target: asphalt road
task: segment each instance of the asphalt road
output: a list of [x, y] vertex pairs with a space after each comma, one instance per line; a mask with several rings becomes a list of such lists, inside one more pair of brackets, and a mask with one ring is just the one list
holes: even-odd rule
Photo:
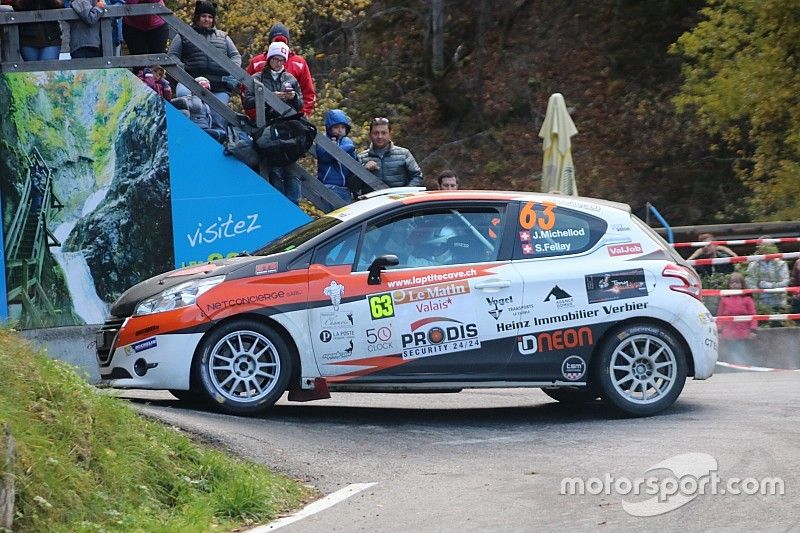
[[[327, 494], [353, 483], [378, 483], [329, 509], [288, 526], [281, 531], [527, 531], [543, 529], [639, 529], [675, 531], [717, 529], [797, 530], [800, 526], [800, 372], [750, 373], [722, 373], [707, 381], [689, 381], [677, 403], [664, 414], [644, 419], [625, 419], [610, 414], [601, 402], [578, 408], [559, 404], [537, 390], [506, 389], [465, 391], [457, 394], [336, 394], [329, 400], [300, 404], [281, 401], [269, 414], [256, 418], [242, 418], [187, 409], [167, 394], [133, 390], [123, 393], [144, 413], [224, 445], [232, 451], [312, 484]], [[627, 508], [636, 514], [659, 512], [655, 517], [634, 516], [623, 508], [623, 502], [641, 502], [657, 496], [629, 494], [623, 477], [632, 482], [653, 476], [665, 498], [675, 479], [682, 483], [688, 502], [674, 510], [676, 498]], [[742, 488], [750, 492], [767, 478], [781, 478], [784, 495], [712, 494], [711, 481], [705, 485], [706, 493], [700, 495], [691, 480], [703, 479], [720, 478], [717, 492], [733, 479], [755, 478]], [[609, 486], [608, 494], [561, 495], [563, 478], [580, 478], [592, 493]], [[648, 469], [666, 460], [673, 471]]]

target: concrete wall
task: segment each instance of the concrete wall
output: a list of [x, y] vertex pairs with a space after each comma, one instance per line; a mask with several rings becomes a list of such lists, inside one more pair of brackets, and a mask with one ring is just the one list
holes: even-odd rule
[[95, 332], [101, 327], [98, 325], [91, 325], [87, 326], [76, 326], [31, 330], [19, 331], [19, 335], [30, 340], [38, 346], [44, 349], [49, 357], [64, 361], [75, 366], [78, 372], [84, 375], [89, 383], [98, 383], [100, 378], [95, 353]]

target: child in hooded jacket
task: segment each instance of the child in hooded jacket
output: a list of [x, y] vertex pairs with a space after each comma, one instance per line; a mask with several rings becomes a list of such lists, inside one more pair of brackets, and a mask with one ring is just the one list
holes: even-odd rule
[[[737, 316], [756, 315], [756, 310], [752, 296], [746, 295], [721, 296], [717, 316]], [[754, 319], [749, 321], [733, 322], [717, 322], [718, 329], [720, 337], [723, 341], [737, 341], [750, 338], [754, 335], [754, 331], [757, 327], [757, 323]], [[739, 290], [744, 288], [744, 276], [739, 273], [733, 273], [730, 278], [729, 283], [729, 289]]]
[[[348, 186], [348, 178], [351, 173], [334, 157], [318, 145], [316, 151], [318, 166], [318, 179], [329, 189], [349, 204], [352, 200], [352, 194]], [[341, 109], [332, 109], [325, 114], [325, 121], [326, 135], [344, 151], [356, 160], [355, 144], [348, 136], [351, 129], [351, 123], [349, 118]]]

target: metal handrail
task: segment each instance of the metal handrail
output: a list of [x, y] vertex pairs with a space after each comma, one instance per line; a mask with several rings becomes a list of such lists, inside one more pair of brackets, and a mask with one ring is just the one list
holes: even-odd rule
[[7, 244], [7, 257], [11, 258], [15, 258], [19, 248], [25, 223], [27, 220], [30, 208], [28, 201], [30, 197], [32, 186], [32, 180], [28, 168], [28, 175], [21, 195], [19, 204], [21, 207], [17, 212], [10, 226], [6, 240]]

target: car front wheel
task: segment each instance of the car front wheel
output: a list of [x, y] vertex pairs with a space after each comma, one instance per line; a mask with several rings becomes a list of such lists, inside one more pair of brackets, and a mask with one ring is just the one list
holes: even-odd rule
[[663, 410], [673, 404], [683, 389], [687, 372], [685, 351], [672, 333], [660, 325], [625, 325], [613, 333], [603, 347], [600, 355], [599, 366], [594, 367], [602, 398], [611, 405], [631, 416], [648, 416]]
[[204, 340], [199, 358], [194, 363], [201, 390], [208, 399], [222, 410], [231, 414], [246, 415], [258, 413], [273, 405], [287, 388], [291, 373], [291, 358], [287, 344], [275, 330], [255, 320], [239, 320], [224, 325], [210, 334]]

